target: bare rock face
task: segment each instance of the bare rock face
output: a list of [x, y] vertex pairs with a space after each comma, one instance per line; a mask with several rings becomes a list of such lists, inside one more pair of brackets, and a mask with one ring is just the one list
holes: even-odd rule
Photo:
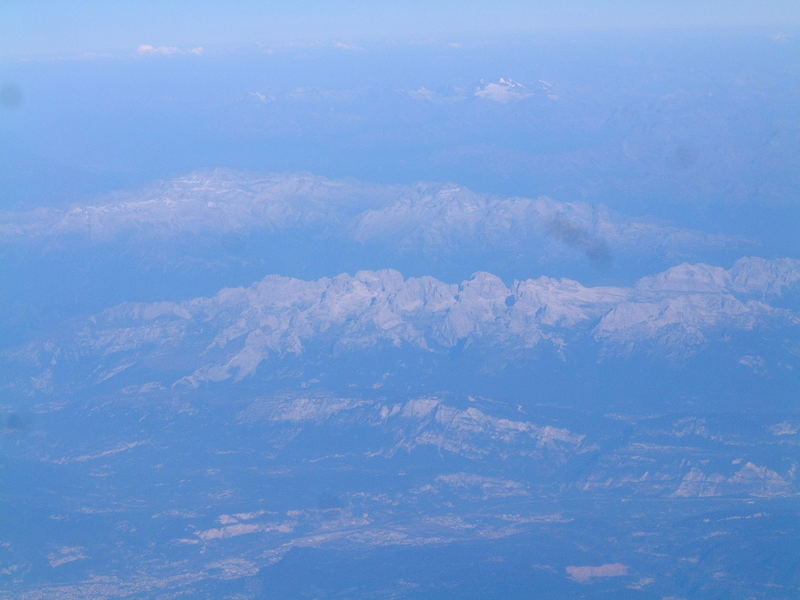
[[797, 315], [752, 297], [774, 297], [800, 280], [800, 262], [788, 260], [740, 259], [731, 270], [702, 264], [681, 265], [658, 275], [646, 277], [631, 287], [586, 287], [575, 281], [545, 277], [507, 284], [490, 273], [479, 273], [459, 284], [449, 284], [430, 277], [408, 278], [393, 270], [367, 271], [310, 281], [271, 275], [249, 287], [225, 289], [210, 297], [185, 301], [119, 305], [77, 325], [62, 344], [43, 343], [30, 349], [39, 355], [48, 354], [48, 348], [59, 346], [52, 364], [85, 356], [104, 366], [102, 379], [143, 361], [151, 364], [179, 362], [185, 371], [176, 381], [193, 386], [206, 382], [247, 379], [276, 356], [300, 355], [325, 339], [335, 354], [390, 347], [445, 353], [458, 344], [491, 349], [493, 353], [524, 352], [539, 346], [559, 353], [569, 347], [568, 338], [586, 339], [605, 353], [635, 355], [640, 347], [655, 348], [674, 356], [687, 356], [712, 340], [724, 344], [727, 335], [776, 324], [794, 329], [800, 322]]
[[700, 468], [694, 468], [682, 478], [678, 487], [672, 495], [676, 497], [709, 497], [746, 494], [756, 497], [767, 497], [784, 496], [793, 492], [792, 485], [788, 480], [769, 468], [757, 465], [751, 462], [747, 463], [731, 475], [727, 476], [717, 473], [704, 473]]

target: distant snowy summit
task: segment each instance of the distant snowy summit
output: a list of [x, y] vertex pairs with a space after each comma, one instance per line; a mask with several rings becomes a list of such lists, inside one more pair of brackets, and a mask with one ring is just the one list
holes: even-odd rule
[[28, 346], [24, 354], [43, 369], [45, 379], [60, 368], [85, 362], [93, 368], [92, 381], [106, 381], [125, 371], [140, 367], [171, 372], [161, 384], [198, 386], [206, 382], [245, 379], [268, 367], [273, 359], [312, 352], [330, 357], [367, 349], [402, 348], [443, 355], [456, 347], [486, 348], [498, 356], [526, 354], [537, 348], [568, 359], [574, 349], [594, 348], [598, 355], [630, 356], [645, 353], [687, 358], [708, 343], [725, 344], [736, 334], [759, 331], [779, 342], [800, 332], [799, 313], [774, 301], [790, 298], [800, 285], [800, 260], [744, 258], [728, 269], [702, 264], [684, 264], [641, 280], [631, 287], [587, 287], [574, 280], [543, 277], [508, 284], [490, 273], [479, 273], [459, 284], [449, 284], [431, 277], [405, 278], [394, 270], [367, 271], [310, 281], [272, 275], [249, 287], [223, 289], [215, 295], [181, 302], [124, 304], [73, 324], [62, 336]]

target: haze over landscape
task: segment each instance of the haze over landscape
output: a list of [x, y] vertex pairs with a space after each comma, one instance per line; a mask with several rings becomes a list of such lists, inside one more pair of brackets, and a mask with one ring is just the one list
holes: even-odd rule
[[165, 3], [159, 6], [42, 3], [38, 10], [12, 1], [0, 13], [0, 600], [391, 598], [792, 599], [800, 595], [800, 410], [800, 204], [800, 12], [793, 3], [627, 2], [360, 5], [350, 2]]

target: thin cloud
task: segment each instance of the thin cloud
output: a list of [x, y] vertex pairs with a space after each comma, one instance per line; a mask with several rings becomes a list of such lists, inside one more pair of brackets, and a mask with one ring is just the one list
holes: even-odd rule
[[275, 99], [259, 91], [251, 91], [247, 94], [254, 98], [258, 101], [264, 104], [270, 103]]
[[346, 42], [338, 41], [333, 44], [334, 48], [342, 50], [357, 51], [362, 51], [363, 48], [354, 44]]
[[151, 56], [156, 55], [163, 56], [186, 55], [202, 55], [205, 51], [204, 47], [200, 46], [184, 49], [177, 47], [164, 45], [156, 46], [148, 44], [142, 44], [137, 47], [137, 53], [140, 55], [147, 55]]
[[415, 90], [409, 90], [405, 92], [411, 99], [440, 104], [448, 104], [457, 102], [463, 100], [465, 96], [459, 95], [444, 95], [425, 87], [421, 87]]
[[309, 41], [294, 41], [282, 43], [268, 43], [259, 42], [255, 44], [263, 54], [273, 54], [280, 52], [309, 49], [328, 50], [332, 49], [356, 52], [362, 52], [366, 50], [364, 47], [353, 43], [341, 40], [337, 41], [313, 40]]
[[548, 81], [539, 79], [538, 84], [539, 86], [549, 99], [554, 101], [559, 100], [560, 96], [554, 91], [554, 84]]

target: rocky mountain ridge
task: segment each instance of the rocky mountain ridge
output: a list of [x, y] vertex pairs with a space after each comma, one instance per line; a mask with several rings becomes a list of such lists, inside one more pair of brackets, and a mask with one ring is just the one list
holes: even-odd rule
[[108, 194], [96, 203], [66, 208], [39, 208], [29, 212], [0, 214], [0, 241], [11, 242], [23, 239], [46, 239], [69, 234], [96, 240], [109, 240], [132, 234], [150, 238], [167, 238], [185, 234], [231, 234], [254, 231], [270, 233], [302, 230], [361, 244], [390, 244], [401, 252], [465, 251], [477, 236], [506, 248], [545, 245], [547, 254], [561, 255], [570, 249], [603, 263], [610, 252], [657, 252], [671, 256], [687, 255], [696, 250], [742, 246], [744, 240], [655, 223], [618, 214], [604, 207], [580, 202], [562, 202], [550, 198], [498, 197], [474, 192], [457, 184], [419, 183], [411, 185], [379, 185], [350, 180], [333, 180], [309, 174], [255, 174], [222, 169], [200, 171], [154, 183], [137, 190]]
[[796, 311], [769, 304], [800, 281], [800, 260], [742, 258], [730, 269], [701, 264], [684, 264], [643, 279], [630, 287], [587, 287], [573, 280], [544, 277], [507, 284], [490, 273], [478, 273], [460, 284], [449, 284], [430, 277], [406, 278], [394, 270], [367, 271], [310, 281], [272, 275], [248, 287], [223, 289], [213, 296], [179, 302], [125, 303], [72, 325], [64, 337], [29, 346], [26, 354], [47, 368], [88, 358], [101, 369], [93, 376], [96, 382], [107, 380], [137, 364], [181, 364], [182, 376], [161, 383], [199, 386], [203, 383], [245, 379], [277, 357], [301, 355], [322, 344], [324, 354], [333, 356], [366, 349], [408, 348], [427, 353], [446, 353], [456, 347], [486, 347], [499, 354], [510, 351], [526, 353], [538, 348], [564, 357], [576, 339], [598, 348], [599, 353], [623, 355], [654, 347], [661, 353], [686, 358], [712, 340], [723, 344], [732, 333], [762, 330], [781, 338], [796, 332], [800, 319]]

